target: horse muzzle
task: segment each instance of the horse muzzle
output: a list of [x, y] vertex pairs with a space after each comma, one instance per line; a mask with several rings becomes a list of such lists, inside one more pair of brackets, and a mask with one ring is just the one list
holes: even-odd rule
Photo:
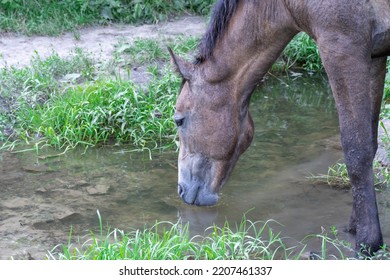
[[218, 195], [207, 190], [208, 189], [204, 186], [192, 185], [189, 186], [179, 182], [178, 187], [178, 193], [185, 203], [192, 205], [201, 206], [210, 206], [215, 205], [218, 201]]
[[178, 193], [185, 203], [192, 205], [203, 206], [208, 206], [215, 205], [218, 201], [218, 195], [211, 186], [213, 181], [212, 166], [210, 162], [205, 158], [199, 155], [188, 155], [180, 159], [179, 158], [178, 171]]

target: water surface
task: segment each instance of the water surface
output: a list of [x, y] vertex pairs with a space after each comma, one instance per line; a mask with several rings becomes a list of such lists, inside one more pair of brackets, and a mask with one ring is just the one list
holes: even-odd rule
[[[221, 225], [227, 220], [232, 224], [239, 222], [245, 212], [250, 220], [276, 220], [284, 226], [273, 224], [274, 228], [294, 240], [300, 240], [308, 234], [320, 232], [334, 225], [342, 231], [347, 224], [352, 206], [351, 191], [331, 188], [327, 186], [315, 184], [306, 178], [309, 174], [327, 173], [327, 167], [343, 158], [339, 146], [337, 117], [334, 104], [326, 79], [320, 75], [295, 79], [269, 79], [262, 88], [255, 93], [252, 99], [250, 110], [255, 123], [255, 135], [253, 144], [240, 159], [227, 185], [223, 188], [219, 204], [214, 207], [198, 207], [186, 205], [177, 197], [177, 152], [152, 153], [152, 161], [148, 152], [128, 152], [126, 147], [110, 147], [73, 150], [60, 157], [39, 158], [35, 153], [14, 153], [4, 152], [0, 154], [0, 259], [43, 258], [47, 252], [59, 243], [66, 243], [71, 226], [75, 237], [87, 234], [89, 229], [98, 230], [96, 210], [100, 211], [104, 224], [129, 230], [153, 224], [157, 221], [189, 222], [191, 234], [202, 234], [206, 228], [214, 224]], [[377, 194], [381, 220], [385, 238], [390, 237], [389, 190]]]

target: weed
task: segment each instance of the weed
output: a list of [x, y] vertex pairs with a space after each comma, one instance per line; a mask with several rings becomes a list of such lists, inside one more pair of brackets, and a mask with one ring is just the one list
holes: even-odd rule
[[191, 0], [187, 1], [171, 0], [98, 0], [90, 1], [80, 0], [74, 1], [70, 0], [54, 1], [46, 0], [36, 1], [14, 0], [4, 0], [0, 2], [0, 31], [11, 32], [19, 32], [30, 35], [34, 34], [49, 35], [58, 35], [65, 31], [74, 31], [86, 25], [97, 24], [104, 24], [112, 22], [131, 23], [155, 23], [176, 15], [181, 15], [187, 13], [205, 15], [209, 13], [211, 6], [215, 0]]
[[154, 79], [146, 90], [129, 81], [113, 80], [98, 80], [92, 83], [70, 88], [62, 93], [52, 97], [42, 105], [38, 104], [34, 107], [26, 106], [18, 115], [20, 130], [19, 135], [29, 142], [37, 135], [47, 144], [61, 148], [68, 146], [74, 146], [78, 144], [94, 145], [114, 142], [119, 143], [131, 143], [137, 147], [152, 147], [156, 148], [174, 142], [176, 132], [174, 124], [171, 118], [173, 114], [175, 96], [180, 82], [176, 76], [171, 73], [166, 73], [163, 79]]
[[141, 38], [136, 38], [130, 42], [123, 38], [119, 40], [117, 44], [114, 47], [114, 56], [112, 64], [116, 67], [117, 66], [121, 67], [126, 66], [136, 67], [141, 65], [148, 64], [154, 65], [165, 64], [169, 61], [170, 57], [166, 50], [167, 46], [171, 47], [177, 55], [189, 57], [191, 53], [195, 51], [196, 47], [198, 46], [199, 38], [191, 36], [179, 36], [174, 38], [161, 38], [157, 39]]
[[92, 232], [83, 238], [88, 240], [78, 244], [72, 244], [72, 228], [70, 232], [67, 245], [58, 245], [49, 252], [47, 258], [52, 259], [72, 260], [77, 259], [87, 260], [91, 259], [108, 260], [121, 259], [144, 260], [170, 260], [193, 259], [221, 260], [258, 259], [271, 259], [291, 256], [293, 248], [288, 248], [284, 245], [279, 233], [275, 235], [270, 226], [271, 221], [265, 222], [252, 222], [246, 219], [244, 215], [240, 223], [233, 230], [227, 221], [223, 227], [214, 226], [205, 231], [212, 231], [204, 236], [198, 235], [190, 238], [188, 224], [164, 222], [157, 222], [153, 227], [142, 230], [136, 229], [127, 233], [118, 229], [103, 231], [102, 221], [99, 212], [100, 236]]
[[[320, 183], [325, 183], [333, 187], [346, 188], [350, 188], [350, 181], [345, 163], [338, 162], [328, 168], [328, 173], [326, 174], [312, 175], [307, 178]], [[390, 173], [388, 167], [381, 165], [378, 161], [374, 161], [374, 176], [375, 186], [380, 187], [378, 186], [383, 186], [388, 187], [390, 183]]]
[[[96, 235], [92, 230], [88, 235], [81, 237], [74, 237], [71, 227], [67, 244], [59, 244], [47, 253], [47, 259], [72, 260], [183, 260], [187, 259], [204, 260], [271, 260], [282, 259], [287, 260], [308, 258], [313, 259], [348, 259], [355, 254], [351, 244], [339, 238], [337, 229], [331, 226], [330, 233], [323, 228], [321, 233], [307, 235], [297, 246], [287, 246], [280, 232], [276, 233], [272, 230], [272, 224], [277, 222], [270, 220], [265, 222], [248, 220], [244, 214], [240, 222], [234, 226], [226, 222], [221, 228], [215, 225], [205, 230], [204, 235], [197, 235], [190, 238], [189, 224], [184, 224], [180, 221], [176, 223], [166, 222], [157, 222], [149, 228], [145, 227], [143, 230], [137, 229], [126, 232], [120, 229], [104, 230], [103, 223], [99, 211], [97, 211], [99, 222], [99, 231]], [[318, 252], [312, 252], [307, 256], [307, 242], [314, 239], [320, 242]], [[382, 250], [372, 256], [371, 259], [390, 259], [390, 254], [385, 246]]]
[[307, 71], [322, 71], [323, 69], [322, 63], [319, 54], [318, 48], [310, 37], [305, 33], [299, 33], [287, 46], [283, 53], [283, 59], [287, 69], [292, 67], [296, 68], [300, 67]]
[[7, 67], [0, 70], [0, 140], [4, 140], [11, 136], [15, 139], [20, 131], [18, 128], [21, 123], [28, 121], [19, 118], [22, 111], [27, 110], [34, 110], [43, 105], [54, 96], [61, 94], [70, 83], [74, 82], [78, 83], [88, 81], [92, 79], [95, 71], [94, 62], [92, 56], [79, 49], [74, 49], [76, 50], [67, 57], [61, 58], [56, 52], [43, 60], [37, 53], [32, 59], [29, 67], [18, 68], [14, 67]]

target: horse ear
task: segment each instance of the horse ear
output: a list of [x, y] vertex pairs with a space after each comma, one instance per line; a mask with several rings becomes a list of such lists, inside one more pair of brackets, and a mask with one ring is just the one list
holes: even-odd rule
[[177, 73], [179, 73], [184, 79], [188, 81], [191, 80], [191, 79], [193, 75], [195, 66], [192, 63], [188, 62], [174, 54], [171, 48], [168, 47], [168, 50], [170, 54], [171, 58], [171, 63]]

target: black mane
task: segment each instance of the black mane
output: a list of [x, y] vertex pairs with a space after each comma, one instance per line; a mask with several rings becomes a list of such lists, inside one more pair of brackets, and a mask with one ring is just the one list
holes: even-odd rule
[[234, 13], [238, 5], [239, 0], [218, 0], [213, 9], [211, 16], [210, 22], [206, 32], [202, 38], [200, 42], [198, 50], [198, 54], [195, 61], [195, 65], [201, 63], [211, 57], [215, 46], [218, 39], [223, 36], [228, 24]]

